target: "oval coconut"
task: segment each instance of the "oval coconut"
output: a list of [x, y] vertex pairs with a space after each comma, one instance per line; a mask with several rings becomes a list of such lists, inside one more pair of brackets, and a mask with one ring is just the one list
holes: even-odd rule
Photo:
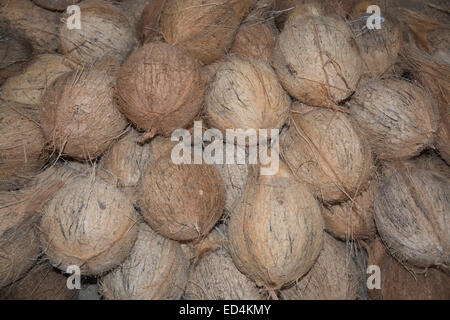
[[326, 203], [335, 203], [350, 199], [358, 194], [365, 186], [374, 171], [372, 156], [370, 149], [362, 138], [358, 126], [345, 114], [327, 109], [316, 108], [305, 114], [292, 112], [290, 128], [282, 135], [280, 149], [281, 155], [296, 178], [309, 186], [315, 195]]
[[40, 118], [45, 137], [54, 149], [61, 154], [78, 159], [93, 159], [103, 154], [120, 136], [128, 123], [116, 106], [114, 98], [115, 74], [114, 70], [118, 67], [113, 61], [106, 60], [94, 66], [80, 71], [74, 71], [61, 76], [46, 90], [42, 100]]
[[119, 265], [129, 254], [135, 241], [137, 233], [135, 212], [132, 204], [125, 195], [116, 188], [100, 180], [89, 177], [81, 177], [60, 189], [46, 207], [40, 226], [41, 234], [40, 238], [42, 247], [46, 249], [46, 256], [54, 266], [65, 272], [68, 265], [76, 265], [80, 267], [82, 274], [91, 275], [99, 275]]
[[28, 106], [20, 105], [0, 100], [0, 191], [10, 190], [22, 187], [34, 177], [44, 165], [48, 157], [48, 153], [45, 150], [45, 141], [43, 133], [37, 120], [38, 118], [36, 110], [32, 107]]
[[327, 107], [332, 103], [337, 103], [349, 97], [354, 91], [361, 76], [363, 67], [362, 60], [351, 30], [347, 23], [342, 18], [331, 16], [327, 17], [317, 16], [291, 16], [283, 31], [278, 38], [274, 53], [274, 67], [284, 88], [299, 101], [310, 105]]
[[166, 237], [176, 240], [183, 241], [198, 239], [209, 233], [221, 216], [225, 205], [225, 191], [220, 174], [215, 167], [208, 165], [189, 165], [185, 164], [177, 165], [172, 162], [170, 155], [166, 154], [151, 164], [144, 173], [138, 188], [140, 204], [144, 218], [154, 230]]
[[0, 69], [3, 69], [16, 63], [24, 62], [29, 60], [31, 56], [32, 52], [32, 48], [28, 42], [16, 36], [12, 36], [7, 34], [0, 34]]
[[[255, 129], [280, 129], [286, 121], [289, 114], [289, 109], [291, 102], [290, 98], [280, 85], [276, 76], [270, 65], [262, 61], [231, 58], [219, 68], [214, 79], [210, 84], [205, 100], [206, 106], [205, 115], [211, 128], [217, 128], [225, 135], [227, 129]], [[246, 134], [237, 132], [238, 138]]]
[[43, 54], [34, 57], [29, 63], [22, 73], [9, 78], [2, 86], [1, 97], [6, 100], [22, 104], [36, 105], [40, 104], [46, 88], [48, 88], [57, 78], [65, 73], [72, 71], [74, 65], [63, 56], [58, 54]]
[[381, 159], [406, 159], [417, 155], [434, 142], [438, 127], [439, 117], [436, 101], [423, 89], [407, 81], [395, 79], [386, 79], [372, 82], [357, 91], [349, 103], [352, 116], [358, 123], [370, 143], [375, 154]]
[[64, 11], [71, 5], [73, 5], [78, 3], [82, 0], [32, 0], [35, 4], [45, 9], [55, 11]]
[[142, 223], [139, 227], [139, 232], [138, 237], [129, 257], [117, 268], [106, 275], [101, 279], [100, 293], [108, 300], [178, 300], [182, 297], [188, 278], [190, 265], [181, 248], [180, 244], [174, 241], [164, 238], [156, 233], [148, 226]]
[[146, 44], [134, 51], [121, 68], [117, 78], [117, 97], [122, 113], [139, 128], [146, 132], [144, 139], [160, 134], [169, 137], [174, 130], [187, 126], [201, 110], [205, 89], [205, 83], [201, 73], [200, 64], [182, 49], [160, 42]]
[[374, 216], [379, 234], [391, 253], [400, 260], [419, 267], [427, 268], [434, 265], [438, 265], [448, 270], [450, 261], [450, 197], [450, 180], [435, 172], [421, 169], [407, 169], [398, 172], [385, 181], [380, 188], [374, 202]]
[[211, 63], [222, 57], [231, 46], [240, 22], [239, 14], [235, 12], [230, 2], [218, 2], [215, 0], [168, 0], [162, 15], [161, 20], [160, 31], [168, 43], [184, 48], [195, 57], [207, 64]]
[[[111, 4], [103, 1], [93, 0], [84, 1], [79, 5], [81, 14], [81, 29], [70, 29], [63, 24], [59, 32], [61, 50], [67, 57], [81, 64], [89, 65], [96, 62], [104, 57], [110, 56], [115, 58], [122, 62], [128, 55], [135, 44], [134, 30], [127, 18], [122, 11]], [[68, 17], [66, 14], [63, 19], [64, 22]]]
[[319, 205], [307, 188], [293, 179], [286, 169], [282, 166], [276, 176], [258, 176], [256, 171], [252, 173], [242, 199], [233, 212], [229, 224], [229, 239], [230, 253], [237, 268], [260, 286], [264, 287], [272, 292], [292, 283], [309, 271], [322, 249], [323, 237], [323, 220]]
[[303, 277], [299, 279], [293, 287], [281, 291], [280, 293], [282, 300], [356, 300], [358, 284], [357, 268], [349, 253], [345, 243], [338, 241], [329, 235], [325, 234], [323, 248], [317, 260], [309, 272]]

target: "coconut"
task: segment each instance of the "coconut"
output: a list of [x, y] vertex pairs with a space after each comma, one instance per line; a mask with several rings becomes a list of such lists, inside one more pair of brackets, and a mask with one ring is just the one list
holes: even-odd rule
[[32, 50], [30, 44], [26, 41], [18, 37], [13, 36], [6, 34], [0, 34], [0, 69], [6, 68], [16, 63], [24, 62], [29, 60], [31, 56]]
[[104, 57], [109, 56], [115, 57], [122, 62], [128, 55], [131, 50], [135, 45], [134, 30], [127, 18], [120, 10], [111, 4], [101, 1], [95, 0], [83, 1], [79, 6], [81, 13], [81, 29], [70, 29], [64, 25], [60, 28], [60, 44], [62, 52], [71, 59], [81, 64], [92, 64]]
[[246, 16], [258, 0], [227, 0], [230, 4], [241, 20]]
[[46, 88], [50, 86], [59, 76], [72, 70], [74, 65], [63, 56], [58, 54], [43, 54], [34, 57], [29, 63], [22, 73], [12, 77], [6, 80], [2, 87], [1, 97], [6, 100], [22, 104], [37, 105], [41, 103], [42, 97]]
[[450, 277], [445, 274], [441, 271], [431, 268], [424, 273], [405, 267], [389, 255], [388, 251], [384, 246], [378, 237], [371, 244], [369, 249], [368, 265], [375, 265], [380, 268], [381, 278], [380, 289], [373, 289], [368, 291], [369, 297], [373, 300], [446, 300], [450, 299]]
[[284, 88], [299, 101], [310, 105], [327, 107], [332, 103], [337, 103], [349, 97], [354, 91], [361, 76], [363, 63], [351, 30], [347, 23], [341, 18], [332, 16], [328, 17], [316, 16], [300, 16], [291, 16], [283, 31], [278, 38], [274, 53], [274, 67]]
[[0, 291], [0, 299], [3, 300], [75, 300], [77, 291], [68, 289], [67, 286], [67, 278], [59, 272], [54, 271], [48, 263], [40, 263], [32, 268], [23, 278]]
[[71, 5], [73, 5], [78, 3], [82, 0], [32, 0], [35, 4], [45, 9], [46, 9], [54, 11], [64, 11]]
[[[168, 43], [184, 48], [195, 57], [199, 59], [206, 64], [212, 63], [222, 57], [231, 46], [240, 22], [239, 14], [235, 12], [230, 2], [211, 0], [168, 0], [161, 18], [160, 31]], [[247, 1], [235, 1], [235, 6], [240, 6], [240, 2], [249, 2]]]
[[226, 213], [230, 214], [234, 208], [241, 198], [243, 193], [245, 190], [248, 177], [249, 167], [247, 164], [218, 164], [216, 166], [221, 176], [224, 183], [226, 194], [225, 205], [225, 209]]
[[43, 215], [40, 227], [41, 233], [40, 239], [42, 247], [46, 249], [46, 256], [54, 266], [66, 272], [67, 266], [76, 265], [80, 267], [82, 273], [88, 275], [99, 275], [119, 265], [129, 254], [136, 239], [137, 231], [135, 224], [135, 214], [133, 206], [126, 196], [115, 187], [101, 180], [90, 177], [80, 177], [60, 189], [48, 204]]
[[46, 90], [42, 100], [42, 104], [40, 116], [42, 127], [46, 138], [55, 150], [61, 154], [78, 159], [93, 159], [103, 154], [122, 133], [127, 124], [125, 117], [120, 113], [114, 101], [115, 69], [119, 68], [114, 61], [107, 59], [92, 67], [67, 73], [61, 76]]
[[295, 281], [309, 271], [322, 249], [323, 235], [323, 221], [319, 204], [306, 187], [293, 179], [286, 168], [282, 165], [276, 175], [270, 176], [259, 176], [257, 170], [252, 173], [248, 180], [247, 187], [241, 200], [232, 213], [229, 225], [229, 249], [234, 262], [237, 268], [260, 286], [265, 287], [274, 296], [273, 290], [277, 290]]
[[357, 270], [356, 265], [350, 256], [345, 244], [335, 239], [329, 235], [325, 234], [323, 248], [316, 262], [308, 273], [303, 277], [299, 279], [293, 287], [280, 291], [281, 299], [288, 300], [356, 300], [358, 283]]
[[149, 166], [142, 177], [139, 187], [139, 202], [145, 221], [156, 231], [164, 236], [175, 240], [184, 241], [198, 239], [209, 233], [221, 216], [225, 205], [225, 191], [221, 177], [216, 168], [205, 164], [201, 165], [189, 165], [185, 164], [177, 165], [172, 162], [170, 155], [165, 154]]
[[[288, 117], [291, 100], [279, 83], [275, 73], [269, 65], [263, 61], [232, 58], [219, 68], [210, 86], [205, 99], [206, 106], [205, 115], [211, 128], [218, 128], [225, 135], [227, 129], [255, 129], [281, 129]], [[238, 137], [246, 134], [237, 132]]]
[[164, 238], [156, 233], [145, 224], [141, 223], [139, 227], [139, 232], [138, 237], [129, 257], [117, 268], [103, 277], [101, 281], [100, 293], [108, 300], [179, 300], [182, 296], [188, 279], [189, 271], [189, 263], [182, 250], [180, 244], [174, 241]]
[[449, 217], [450, 211], [450, 200], [448, 195], [450, 191], [450, 180], [435, 172], [421, 169], [407, 169], [398, 172], [382, 183], [374, 202], [374, 215], [378, 231], [382, 239], [386, 244], [392, 254], [400, 260], [415, 266], [425, 268], [436, 265], [448, 270], [450, 260], [450, 221]]
[[[159, 28], [161, 15], [163, 11], [165, 4], [167, 0], [139, 0], [137, 1], [133, 1], [129, 4], [136, 3], [140, 3], [144, 4], [145, 2], [145, 6], [140, 10], [141, 14], [137, 18], [137, 30], [138, 38], [142, 43], [149, 42], [159, 35]], [[126, 5], [127, 1], [123, 4]]]
[[37, 121], [38, 116], [32, 107], [20, 105], [0, 100], [0, 191], [10, 190], [22, 187], [34, 177], [44, 165], [48, 157], [48, 153], [44, 151], [45, 145], [45, 140], [41, 129]]
[[309, 112], [302, 114], [293, 109], [290, 128], [282, 134], [280, 146], [281, 155], [294, 175], [296, 179], [308, 185], [316, 196], [326, 203], [331, 204], [351, 199], [363, 190], [374, 170], [371, 151], [361, 136], [359, 128], [355, 122], [346, 114], [321, 108], [316, 108]]
[[349, 103], [352, 116], [359, 124], [378, 158], [387, 160], [394, 159], [406, 159], [417, 155], [426, 148], [433, 144], [438, 127], [439, 114], [436, 101], [422, 88], [407, 81], [396, 79], [385, 79], [378, 81], [371, 82], [357, 91]]
[[27, 40], [32, 46], [36, 53], [55, 52], [58, 48], [58, 30], [59, 16], [56, 12], [52, 12], [41, 8], [33, 4], [33, 2], [28, 0], [2, 0], [0, 3], [0, 26], [8, 28], [13, 33]]

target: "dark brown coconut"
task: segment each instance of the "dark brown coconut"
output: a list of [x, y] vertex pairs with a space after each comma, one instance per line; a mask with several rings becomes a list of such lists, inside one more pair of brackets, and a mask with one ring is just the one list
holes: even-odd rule
[[188, 280], [189, 270], [189, 263], [183, 252], [179, 243], [162, 237], [155, 232], [143, 222], [139, 227], [139, 232], [137, 240], [128, 258], [117, 268], [103, 277], [101, 281], [100, 293], [108, 300], [177, 300], [181, 298]]
[[0, 36], [0, 69], [4, 69], [16, 63], [24, 62], [29, 60], [32, 52], [32, 48], [27, 41], [16, 36], [8, 35], [7, 33], [3, 34], [3, 32]]
[[450, 192], [450, 180], [435, 172], [421, 169], [407, 169], [398, 172], [386, 180], [381, 186], [374, 202], [374, 216], [379, 234], [391, 253], [400, 260], [416, 266], [425, 268], [436, 265], [448, 270], [450, 261], [450, 221], [449, 217], [450, 211], [450, 200], [448, 196]]
[[348, 251], [345, 244], [335, 239], [329, 235], [325, 234], [323, 248], [317, 260], [309, 272], [303, 277], [299, 279], [293, 287], [281, 291], [281, 298], [285, 300], [356, 300], [358, 283], [357, 268]]
[[211, 0], [167, 0], [165, 8], [161, 17], [160, 31], [168, 43], [184, 48], [194, 56], [206, 64], [212, 63], [222, 57], [232, 44], [236, 32], [240, 22], [239, 14], [233, 8], [230, 2]]
[[32, 0], [35, 4], [45, 9], [57, 11], [64, 11], [66, 10], [68, 6], [76, 4], [80, 2], [82, 0]]
[[46, 138], [57, 153], [80, 159], [93, 159], [104, 153], [121, 135], [127, 124], [125, 117], [120, 113], [115, 103], [114, 97], [115, 75], [116, 63], [111, 60], [106, 60], [88, 69], [74, 71], [61, 76], [46, 90], [42, 100], [42, 104], [40, 116], [41, 124]]
[[225, 205], [225, 191], [222, 179], [216, 168], [209, 165], [189, 165], [185, 164], [177, 165], [172, 162], [170, 154], [166, 154], [151, 164], [145, 172], [138, 187], [140, 204], [144, 218], [154, 230], [166, 237], [176, 240], [183, 241], [198, 239], [209, 233], [221, 216]]
[[93, 177], [81, 177], [59, 190], [48, 204], [43, 215], [40, 227], [40, 238], [42, 247], [46, 249], [46, 256], [54, 266], [64, 271], [71, 265], [78, 265], [84, 275], [99, 275], [119, 265], [129, 254], [135, 241], [137, 233], [135, 212], [131, 201], [115, 187]]

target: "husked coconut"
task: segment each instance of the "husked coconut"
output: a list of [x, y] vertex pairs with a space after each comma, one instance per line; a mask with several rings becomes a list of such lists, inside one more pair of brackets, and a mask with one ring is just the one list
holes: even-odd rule
[[131, 10], [136, 13], [140, 12], [140, 14], [136, 16], [136, 25], [138, 38], [142, 43], [149, 42], [159, 35], [159, 29], [160, 21], [164, 6], [167, 0], [134, 0], [130, 2], [124, 2], [123, 4], [125, 7], [130, 6], [135, 10]]
[[64, 11], [71, 5], [73, 5], [78, 3], [82, 0], [32, 0], [35, 4], [45, 9], [57, 11]]
[[19, 37], [12, 35], [1, 33], [0, 36], [0, 69], [3, 69], [16, 63], [24, 62], [29, 60], [31, 56], [32, 48], [29, 43], [25, 40]]
[[104, 276], [101, 280], [100, 292], [107, 300], [177, 300], [182, 297], [188, 278], [190, 265], [181, 248], [181, 244], [163, 237], [154, 232], [150, 227], [142, 222], [139, 227], [139, 233], [135, 244], [128, 258], [118, 267]]
[[71, 265], [76, 265], [80, 267], [82, 274], [89, 275], [99, 275], [117, 266], [129, 255], [135, 241], [137, 233], [135, 212], [131, 201], [115, 187], [94, 177], [80, 177], [61, 188], [49, 202], [44, 211], [40, 227], [40, 237], [41, 245], [45, 250], [46, 256], [54, 266], [64, 271]]

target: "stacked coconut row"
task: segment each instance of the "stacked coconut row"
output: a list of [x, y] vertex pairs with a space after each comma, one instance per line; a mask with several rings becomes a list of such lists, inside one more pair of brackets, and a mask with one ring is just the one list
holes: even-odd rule
[[[367, 1], [168, 0], [76, 1], [0, 0], [0, 82], [0, 283], [2, 299], [71, 299], [77, 292], [66, 288], [67, 272], [77, 265], [85, 282], [98, 282], [99, 293], [107, 299], [364, 299], [368, 265], [378, 265], [381, 271], [381, 289], [368, 291], [372, 299], [449, 299], [450, 215], [449, 123], [448, 104], [450, 54], [442, 39], [449, 41], [444, 1], [422, 9], [419, 2], [405, 6], [401, 1], [381, 2], [383, 21], [381, 30], [367, 30]], [[172, 158], [177, 143], [169, 139], [176, 129], [194, 130], [195, 119], [223, 134], [224, 140], [204, 142], [205, 150], [236, 143], [227, 140], [226, 129], [280, 129], [281, 137], [271, 141], [272, 153], [280, 152], [281, 161], [276, 175], [262, 175], [260, 165], [195, 163], [190, 154], [183, 156], [193, 164], [176, 164]], [[61, 11], [75, 3], [81, 11], [81, 29], [69, 28], [73, 15]], [[355, 255], [369, 255], [362, 267], [357, 267]], [[242, 149], [253, 147], [251, 140]]]

